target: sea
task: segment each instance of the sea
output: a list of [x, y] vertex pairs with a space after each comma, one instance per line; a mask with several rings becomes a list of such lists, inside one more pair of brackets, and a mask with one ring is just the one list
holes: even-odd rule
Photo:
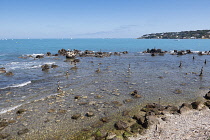
[[[143, 98], [135, 100], [135, 104], [160, 100], [171, 104], [183, 101], [189, 101], [194, 100], [199, 97], [202, 90], [209, 90], [210, 86], [210, 55], [198, 55], [197, 53], [201, 51], [210, 51], [210, 40], [206, 39], [182, 39], [178, 40], [170, 39], [109, 39], [72, 39], [6, 39], [0, 40], [0, 68], [4, 67], [7, 72], [12, 72], [14, 76], [6, 76], [5, 73], [0, 73], [0, 114], [16, 108], [24, 104], [53, 95], [58, 94], [58, 85], [64, 91], [73, 93], [77, 95], [87, 96], [89, 101], [94, 100], [95, 95], [103, 95], [102, 102], [117, 101], [122, 102], [133, 97], [129, 94], [136, 89]], [[122, 54], [118, 56], [113, 55], [109, 57], [100, 58], [96, 57], [76, 57], [80, 60], [77, 64], [78, 69], [70, 69], [75, 66], [70, 61], [66, 61], [66, 57], [61, 55], [57, 56], [46, 56], [46, 53], [57, 54], [60, 49], [72, 50], [75, 49], [83, 51], [87, 50], [107, 52], [119, 52], [128, 51], [128, 54]], [[151, 56], [151, 54], [141, 53], [146, 50], [154, 48], [169, 52], [176, 50], [190, 50], [194, 53], [180, 56], [167, 53], [164, 55]], [[56, 68], [51, 68], [47, 71], [42, 71], [41, 66], [45, 64], [54, 64], [59, 66]], [[34, 59], [38, 55], [44, 55], [44, 58]], [[199, 76], [201, 69], [203, 70], [202, 76]], [[100, 72], [95, 71], [100, 67]], [[182, 66], [179, 68], [180, 62]], [[69, 75], [65, 75], [68, 71]], [[204, 61], [208, 62], [205, 65]]]

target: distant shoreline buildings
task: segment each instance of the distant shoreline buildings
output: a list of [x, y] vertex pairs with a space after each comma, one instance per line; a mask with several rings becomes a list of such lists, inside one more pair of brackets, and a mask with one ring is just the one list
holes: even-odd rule
[[157, 33], [146, 34], [136, 39], [210, 39], [210, 30], [197, 30], [195, 31], [189, 31], [173, 32]]

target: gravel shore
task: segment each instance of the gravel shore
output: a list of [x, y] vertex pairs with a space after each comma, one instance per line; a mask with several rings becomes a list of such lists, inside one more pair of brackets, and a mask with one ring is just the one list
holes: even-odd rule
[[138, 135], [138, 137], [133, 137], [129, 139], [132, 140], [206, 140], [210, 139], [210, 109], [206, 108], [200, 111], [198, 110], [191, 110], [188, 112], [181, 114], [176, 115], [168, 114], [165, 115], [166, 118], [165, 121], [159, 118], [159, 123], [156, 125], [151, 126], [151, 128], [147, 130], [145, 134], [143, 135]]

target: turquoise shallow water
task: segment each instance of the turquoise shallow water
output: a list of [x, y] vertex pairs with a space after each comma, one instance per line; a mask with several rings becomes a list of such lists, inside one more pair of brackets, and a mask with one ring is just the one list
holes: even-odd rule
[[[5, 67], [7, 71], [12, 71], [15, 76], [8, 77], [0, 73], [0, 111], [12, 107], [57, 93], [57, 81], [59, 81], [64, 90], [73, 92], [79, 95], [88, 96], [88, 101], [94, 100], [95, 95], [99, 94], [104, 96], [101, 102], [107, 102], [111, 100], [122, 102], [126, 99], [131, 98], [129, 94], [132, 90], [137, 90], [144, 97], [135, 102], [136, 104], [153, 100], [158, 100], [159, 97], [166, 101], [170, 101], [189, 100], [197, 98], [199, 91], [203, 88], [208, 89], [210, 79], [209, 75], [210, 71], [210, 67], [208, 63], [210, 55], [199, 56], [195, 54], [191, 54], [179, 56], [167, 54], [163, 56], [158, 56], [152, 57], [148, 54], [139, 53], [149, 48], [156, 48], [168, 51], [173, 50], [185, 50], [189, 49], [193, 51], [210, 51], [210, 40], [148, 40], [126, 39], [45, 39], [41, 40], [37, 39], [13, 40], [0, 40], [0, 67]], [[77, 65], [79, 69], [77, 71], [69, 69], [74, 66], [69, 62], [65, 62], [66, 58], [62, 56], [57, 57], [53, 56], [35, 60], [31, 58], [22, 59], [17, 57], [29, 55], [45, 54], [48, 52], [55, 54], [61, 48], [68, 49], [89, 50], [110, 52], [121, 51], [128, 51], [129, 54], [118, 56], [114, 56], [103, 58], [82, 57]], [[44, 64], [57, 64], [59, 67], [55, 69], [51, 69], [47, 72], [43, 72], [40, 66]], [[202, 66], [204, 69], [204, 77], [198, 76]], [[100, 68], [102, 72], [98, 73], [95, 72], [101, 62]], [[173, 92], [178, 89], [182, 90], [180, 95]], [[67, 70], [70, 74], [68, 78], [64, 75]], [[120, 96], [113, 96], [114, 92], [119, 92]], [[180, 61], [182, 61], [182, 68], [178, 68]], [[132, 71], [128, 72], [129, 63]], [[206, 58], [207, 64], [203, 64]], [[75, 105], [72, 99], [72, 106]], [[191, 59], [195, 55], [195, 60]]]

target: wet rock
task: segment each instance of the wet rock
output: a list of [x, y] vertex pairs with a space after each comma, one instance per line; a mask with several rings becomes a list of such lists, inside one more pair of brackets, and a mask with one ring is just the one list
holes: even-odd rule
[[108, 132], [107, 135], [106, 139], [109, 140], [113, 140], [117, 135], [116, 134], [112, 132]]
[[129, 116], [130, 111], [125, 110], [125, 111], [122, 112], [122, 116]]
[[95, 139], [96, 140], [100, 140], [106, 137], [107, 137], [107, 133], [108, 132], [99, 130], [94, 133]]
[[133, 133], [140, 134], [143, 132], [144, 128], [143, 126], [137, 123], [133, 124], [130, 128], [132, 130], [129, 130]]
[[123, 136], [119, 135], [120, 136], [116, 136], [112, 139], [110, 140], [124, 140]]
[[60, 114], [64, 114], [68, 111], [66, 110], [62, 110], [62, 109], [57, 112]]
[[177, 89], [173, 92], [176, 94], [181, 94], [182, 92], [182, 90], [178, 89]]
[[87, 105], [89, 103], [87, 102], [80, 102], [79, 105]]
[[25, 109], [20, 109], [15, 113], [17, 114], [21, 114], [25, 112], [27, 110]]
[[143, 108], [140, 110], [146, 112], [147, 115], [160, 115], [165, 108], [166, 107], [161, 106], [163, 105], [152, 103], [154, 104], [148, 104]]
[[179, 109], [179, 113], [183, 114], [184, 113], [188, 112], [192, 109], [188, 108], [190, 107], [184, 106]]
[[193, 109], [191, 104], [187, 103], [184, 103], [180, 106], [183, 107], [188, 107], [189, 109]]
[[114, 107], [119, 107], [123, 105], [119, 102], [117, 101], [116, 101], [112, 101], [112, 104], [114, 104]]
[[47, 64], [45, 64], [41, 66], [43, 72], [44, 71], [51, 69], [49, 68], [51, 67]]
[[166, 111], [167, 111], [172, 114], [177, 114], [179, 110], [178, 107], [169, 105], [166, 107]]
[[44, 58], [44, 56], [42, 55], [37, 55], [35, 58], [41, 59], [39, 58]]
[[105, 123], [109, 122], [109, 118], [107, 117], [103, 117], [99, 120], [102, 121], [104, 123]]
[[0, 73], [6, 73], [6, 70], [2, 69], [0, 69]]
[[6, 74], [4, 75], [9, 76], [13, 76], [14, 75], [13, 72], [6, 72]]
[[71, 118], [76, 120], [80, 118], [81, 116], [81, 114], [77, 113], [75, 114], [71, 117]]
[[210, 108], [210, 101], [206, 101], [204, 104], [208, 107]]
[[25, 128], [26, 129], [23, 129], [17, 132], [18, 135], [22, 135], [29, 132], [29, 129]]
[[51, 56], [51, 54], [52, 53], [48, 52], [47, 51], [46, 56]]
[[119, 96], [121, 94], [119, 92], [115, 92], [111, 94], [114, 95]]
[[196, 109], [201, 110], [204, 106], [204, 104], [203, 103], [199, 101], [196, 101], [191, 103], [193, 109]]
[[135, 94], [134, 97], [137, 98], [141, 98], [141, 95], [137, 94]]
[[55, 111], [55, 109], [50, 109], [49, 108], [48, 113], [54, 113]]
[[126, 99], [122, 102], [127, 103], [129, 103], [133, 101], [132, 99]]
[[75, 99], [81, 99], [83, 97], [79, 95], [78, 95], [73, 98]]
[[0, 124], [0, 130], [9, 125], [9, 123], [5, 121], [1, 121]]
[[136, 120], [138, 124], [143, 125], [145, 121], [145, 116], [138, 114], [137, 114], [133, 116], [133, 120], [134, 118]]
[[204, 97], [209, 100], [210, 98], [210, 90]]
[[100, 99], [104, 97], [101, 95], [97, 95], [93, 98], [98, 99]]
[[125, 131], [122, 135], [124, 139], [130, 139], [128, 138], [133, 136], [134, 135], [130, 132]]
[[180, 107], [179, 111], [178, 112], [182, 114], [188, 112], [192, 109], [193, 109], [192, 105], [187, 103], [183, 103]]
[[51, 68], [57, 68], [59, 66], [54, 64], [53, 64], [52, 63]]
[[102, 127], [104, 123], [102, 121], [98, 121], [96, 122], [92, 125], [90, 126], [93, 128], [97, 128]]
[[6, 68], [2, 67], [1, 66], [0, 70], [4, 70]]
[[129, 124], [125, 122], [120, 120], [121, 121], [116, 122], [115, 125], [114, 125], [117, 130], [124, 130], [130, 126], [127, 125]]
[[143, 125], [141, 125], [145, 128], [149, 128], [149, 126], [158, 124], [159, 122], [159, 121], [156, 116], [150, 116], [152, 115], [148, 116], [145, 117], [145, 121]]
[[5, 139], [11, 135], [7, 133], [0, 133], [0, 139]]
[[95, 114], [92, 112], [87, 112], [86, 115], [88, 117], [93, 117]]

